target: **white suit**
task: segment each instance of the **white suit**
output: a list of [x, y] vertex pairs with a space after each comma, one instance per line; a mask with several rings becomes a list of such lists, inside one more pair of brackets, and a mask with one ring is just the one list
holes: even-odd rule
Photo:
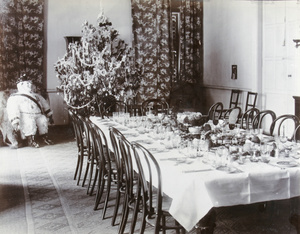
[[52, 112], [48, 103], [42, 96], [36, 93], [31, 93], [31, 84], [29, 85], [27, 81], [18, 83], [18, 92], [10, 96], [7, 102], [7, 109], [8, 117], [11, 122], [13, 126], [18, 126], [21, 132], [21, 136], [24, 138], [28, 136], [32, 136], [36, 135], [37, 131], [41, 135], [48, 134], [48, 121], [47, 117], [52, 116]]

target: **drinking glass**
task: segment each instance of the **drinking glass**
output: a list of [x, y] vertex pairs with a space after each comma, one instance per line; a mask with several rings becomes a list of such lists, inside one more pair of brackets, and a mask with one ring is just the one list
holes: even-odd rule
[[178, 150], [180, 154], [188, 155], [187, 154], [187, 141], [183, 139], [181, 139], [180, 143], [178, 145]]
[[227, 165], [228, 149], [226, 147], [222, 146], [220, 146], [216, 151], [216, 155], [218, 156], [219, 166], [225, 166]]
[[119, 114], [119, 112], [113, 112], [113, 116], [111, 117], [113, 117], [113, 121], [118, 122]]
[[262, 144], [260, 145], [261, 159], [262, 161], [268, 163], [270, 160], [270, 147], [266, 144]]

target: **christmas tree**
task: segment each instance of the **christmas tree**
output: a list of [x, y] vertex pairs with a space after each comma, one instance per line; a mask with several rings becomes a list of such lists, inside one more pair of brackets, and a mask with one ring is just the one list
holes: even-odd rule
[[112, 27], [112, 23], [108, 21], [102, 12], [97, 19], [97, 27], [85, 22], [82, 27], [82, 35], [80, 43], [76, 42], [69, 44], [67, 53], [55, 63], [55, 70], [60, 83], [58, 89], [63, 92], [64, 100], [69, 107], [75, 109], [87, 109], [95, 112], [104, 96], [108, 96], [113, 97], [117, 100], [124, 99], [124, 93], [133, 86], [136, 90], [137, 79], [140, 79], [140, 73], [137, 77], [137, 66], [132, 54], [132, 50], [119, 36], [118, 32]]

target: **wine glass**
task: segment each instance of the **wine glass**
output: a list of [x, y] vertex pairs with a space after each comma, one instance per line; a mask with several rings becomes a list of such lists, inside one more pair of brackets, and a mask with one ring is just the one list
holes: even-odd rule
[[224, 149], [225, 151], [225, 147], [223, 146], [219, 146], [221, 147], [218, 147], [216, 151], [216, 155], [218, 156], [218, 163], [219, 161], [218, 165], [219, 164], [218, 166], [226, 166], [226, 160], [227, 154], [226, 156]]
[[215, 126], [218, 125], [219, 121], [218, 119], [213, 119], [213, 123]]
[[229, 123], [229, 129], [232, 130], [235, 128], [235, 124]]

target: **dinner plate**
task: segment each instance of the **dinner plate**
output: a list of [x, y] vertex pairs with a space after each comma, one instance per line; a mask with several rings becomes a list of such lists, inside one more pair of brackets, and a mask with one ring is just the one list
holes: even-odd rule
[[111, 122], [106, 122], [102, 124], [109, 127], [111, 127], [117, 126], [117, 124], [112, 122]]
[[136, 137], [139, 135], [137, 133], [131, 132], [123, 132], [123, 134], [129, 137], [131, 136], [132, 137]]
[[135, 140], [135, 142], [147, 144], [151, 144], [154, 142], [152, 140], [148, 139], [139, 139]]
[[235, 167], [220, 166], [216, 168], [217, 170], [222, 171], [229, 173], [239, 173], [243, 172], [239, 169]]
[[278, 161], [277, 164], [281, 166], [290, 167], [294, 167], [300, 165], [296, 162], [292, 161]]
[[166, 150], [162, 148], [148, 148], [149, 151], [158, 153], [162, 152], [166, 152]]
[[116, 128], [120, 131], [124, 131], [124, 132], [128, 130], [128, 128], [124, 127], [118, 127]]

